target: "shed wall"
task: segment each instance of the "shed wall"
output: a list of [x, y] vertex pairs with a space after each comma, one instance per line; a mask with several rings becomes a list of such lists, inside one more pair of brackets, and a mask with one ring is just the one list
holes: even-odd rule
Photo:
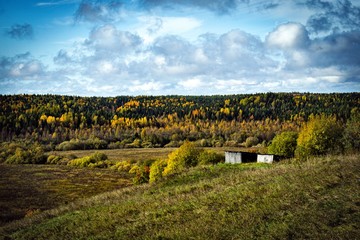
[[234, 163], [232, 164], [238, 163], [242, 163], [242, 153], [240, 152], [225, 152], [225, 163]]
[[264, 163], [273, 163], [274, 159], [274, 155], [262, 155], [258, 154], [257, 157], [257, 162]]

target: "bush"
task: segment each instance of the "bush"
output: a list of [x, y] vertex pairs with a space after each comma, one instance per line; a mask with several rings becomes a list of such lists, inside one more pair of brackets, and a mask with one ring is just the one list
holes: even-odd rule
[[202, 150], [196, 148], [194, 144], [190, 142], [186, 141], [181, 147], [169, 154], [169, 155], [166, 168], [164, 170], [163, 175], [165, 176], [173, 173], [177, 173], [182, 171], [183, 170], [188, 167], [196, 166], [198, 163], [198, 159], [199, 155]]
[[61, 143], [58, 146], [57, 145], [55, 149], [60, 151], [64, 151], [75, 150], [84, 149], [84, 147], [80, 145], [80, 142], [76, 140], [73, 140], [69, 141], [65, 141]]
[[50, 154], [47, 158], [46, 164], [50, 164], [63, 165], [67, 165], [69, 161], [77, 158], [77, 157], [73, 155], [65, 156], [51, 155]]
[[135, 139], [132, 143], [128, 144], [125, 145], [126, 148], [141, 148], [141, 140], [139, 139]]
[[284, 132], [280, 134], [275, 136], [268, 148], [269, 153], [285, 157], [293, 157], [297, 144], [298, 133], [294, 132]]
[[118, 142], [113, 142], [108, 145], [108, 148], [111, 149], [120, 149], [124, 148], [125, 145], [121, 142], [117, 141]]
[[257, 137], [248, 137], [245, 142], [245, 147], [251, 147], [256, 145], [260, 142], [259, 141]]
[[129, 171], [132, 167], [131, 162], [129, 161], [121, 161], [112, 166], [112, 169], [119, 170], [117, 171], [129, 172]]
[[6, 155], [6, 159], [5, 163], [12, 164], [42, 164], [46, 162], [46, 157], [44, 154], [43, 148], [38, 144], [35, 144], [27, 146], [19, 144], [15, 146], [9, 149], [9, 150]]
[[84, 158], [79, 158], [69, 161], [67, 165], [73, 166], [86, 167], [90, 166], [93, 167], [103, 167], [105, 163], [103, 161], [107, 160], [107, 154], [97, 152], [93, 154], [94, 155], [83, 157]]
[[77, 150], [99, 149], [106, 149], [107, 147], [107, 143], [105, 140], [101, 140], [98, 138], [93, 138], [85, 140], [73, 139], [72, 139], [69, 141], [65, 141], [59, 144], [55, 149], [58, 150], [62, 151]]
[[135, 165], [130, 169], [129, 173], [134, 174], [135, 174], [134, 178], [133, 179], [133, 183], [136, 184], [148, 183], [149, 181], [150, 170], [150, 166], [144, 165]]
[[351, 116], [351, 118], [347, 121], [346, 126], [344, 132], [343, 143], [344, 141], [345, 148], [347, 152], [360, 152], [360, 112], [354, 111]]
[[112, 166], [114, 164], [109, 160], [105, 160], [103, 161], [98, 161], [94, 163], [90, 163], [88, 166], [88, 167], [93, 168], [108, 168]]
[[172, 141], [170, 142], [164, 146], [165, 148], [180, 147], [181, 146], [181, 142], [177, 141]]
[[149, 181], [151, 183], [155, 182], [161, 179], [163, 176], [162, 174], [164, 170], [167, 165], [167, 164], [166, 160], [165, 160], [160, 159], [156, 161], [150, 166]]
[[202, 151], [199, 156], [198, 160], [201, 165], [215, 164], [219, 163], [224, 162], [224, 155], [217, 153], [213, 151]]
[[336, 119], [335, 117], [328, 117], [323, 114], [318, 116], [311, 116], [309, 121], [303, 126], [299, 134], [297, 141], [297, 146], [295, 154], [298, 158], [302, 158], [317, 155], [321, 155], [329, 153], [339, 153], [343, 148], [342, 139], [342, 135], [343, 129], [340, 123]]

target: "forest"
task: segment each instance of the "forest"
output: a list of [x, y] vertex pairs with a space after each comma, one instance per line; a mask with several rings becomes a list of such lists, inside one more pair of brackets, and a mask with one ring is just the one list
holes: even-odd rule
[[257, 94], [222, 95], [206, 96], [130, 96], [108, 97], [90, 97], [47, 95], [0, 95], [0, 142], [7, 142], [20, 140], [39, 144], [49, 150], [102, 149], [113, 148], [179, 147], [183, 141], [191, 141], [202, 147], [243, 146], [249, 147], [253, 145], [262, 144], [266, 145], [279, 133], [287, 131], [299, 132], [301, 125], [308, 120], [310, 116], [323, 114], [327, 116], [333, 116], [345, 125], [351, 116], [359, 112], [360, 100], [360, 93], [333, 93], [329, 94], [301, 93], [262, 93]]

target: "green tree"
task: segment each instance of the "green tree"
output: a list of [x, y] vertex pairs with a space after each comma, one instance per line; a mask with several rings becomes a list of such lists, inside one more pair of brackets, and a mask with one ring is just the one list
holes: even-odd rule
[[360, 150], [360, 111], [356, 108], [352, 113], [351, 117], [347, 122], [346, 126], [344, 130], [344, 141], [345, 149], [349, 152], [359, 152]]
[[298, 133], [289, 131], [288, 132], [284, 132], [280, 134], [275, 136], [268, 148], [268, 153], [273, 154], [286, 157], [293, 157], [297, 144]]
[[199, 162], [199, 164], [204, 165], [212, 164], [216, 164], [222, 162], [224, 162], [224, 155], [217, 153], [216, 152], [211, 150], [210, 151], [206, 151], [206, 150], [200, 153], [198, 158]]
[[315, 155], [323, 155], [323, 154], [340, 152], [343, 147], [342, 140], [342, 136], [343, 128], [334, 116], [327, 116], [323, 114], [322, 115], [310, 116], [309, 120], [302, 128], [299, 134], [297, 141], [297, 147], [295, 153], [296, 156], [300, 158]]

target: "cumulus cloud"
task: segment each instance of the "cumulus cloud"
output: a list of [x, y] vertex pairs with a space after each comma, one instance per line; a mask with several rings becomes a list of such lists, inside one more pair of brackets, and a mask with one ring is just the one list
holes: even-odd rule
[[12, 38], [17, 39], [30, 39], [32, 38], [34, 33], [33, 28], [30, 24], [26, 23], [24, 24], [16, 24], [12, 26], [11, 26], [10, 30], [8, 30], [7, 29], [6, 34]]
[[200, 90], [198, 89], [203, 88], [209, 85], [209, 84], [203, 81], [201, 75], [200, 77], [192, 78], [178, 82], [180, 83], [177, 84], [186, 90]]
[[86, 42], [86, 44], [91, 46], [97, 51], [101, 51], [112, 52], [117, 54], [130, 52], [136, 50], [136, 47], [140, 45], [142, 41], [140, 37], [127, 31], [120, 31], [113, 25], [108, 24], [99, 27], [95, 27], [91, 32], [89, 38]]
[[0, 60], [0, 79], [12, 79], [27, 78], [36, 77], [44, 73], [44, 66], [40, 61], [33, 58], [30, 53], [26, 53], [17, 55], [13, 57], [2, 57]]
[[298, 49], [306, 47], [309, 43], [310, 40], [307, 31], [303, 25], [298, 23], [285, 23], [287, 24], [282, 24], [280, 25], [273, 31], [267, 36], [266, 41], [269, 46], [276, 47], [282, 49]]

